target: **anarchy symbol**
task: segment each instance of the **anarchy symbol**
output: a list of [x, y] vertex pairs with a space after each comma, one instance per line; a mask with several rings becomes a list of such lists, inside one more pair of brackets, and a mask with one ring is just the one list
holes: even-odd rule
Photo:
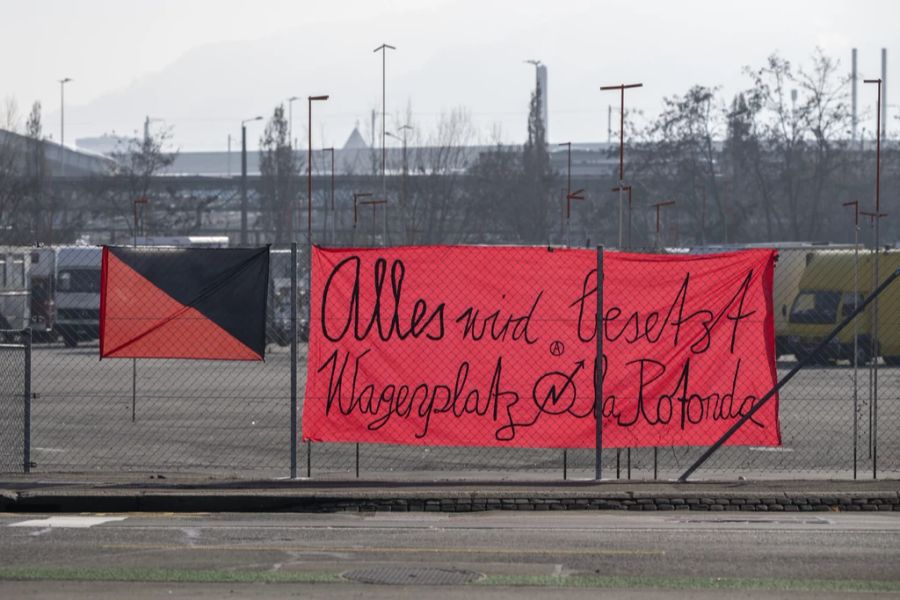
[[550, 343], [550, 351], [551, 355], [556, 356], [561, 356], [565, 352], [565, 348], [563, 342], [557, 340]]

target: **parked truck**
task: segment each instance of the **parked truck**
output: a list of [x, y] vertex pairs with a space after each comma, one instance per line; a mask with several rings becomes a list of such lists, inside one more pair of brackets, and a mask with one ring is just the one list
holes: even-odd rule
[[102, 249], [98, 247], [62, 247], [57, 255], [56, 293], [56, 308], [57, 316], [56, 329], [66, 346], [73, 347], [79, 342], [99, 339], [99, 311], [100, 301]]
[[[788, 341], [798, 358], [809, 357], [813, 350], [874, 288], [875, 256], [869, 251], [860, 251], [858, 257], [858, 280], [855, 275], [857, 266], [855, 253], [851, 251], [816, 254], [806, 267], [801, 278], [798, 292], [791, 306], [788, 327]], [[865, 364], [879, 356], [889, 365], [900, 365], [900, 282], [894, 282], [878, 299], [877, 333], [875, 326], [874, 309], [871, 305], [833, 339], [825, 351], [810, 357], [817, 364], [830, 364], [840, 359], [854, 360], [854, 351], [857, 364]], [[879, 279], [883, 280], [891, 273], [900, 268], [900, 250], [881, 250], [878, 256]]]
[[[102, 249], [98, 246], [77, 245], [34, 248], [31, 252], [30, 284], [31, 296], [31, 321], [36, 341], [51, 341], [61, 338], [66, 346], [74, 347], [79, 343], [99, 339], [99, 319]], [[228, 238], [223, 236], [180, 236], [170, 237], [138, 238], [138, 242], [143, 245], [166, 246], [222, 247], [228, 246]]]

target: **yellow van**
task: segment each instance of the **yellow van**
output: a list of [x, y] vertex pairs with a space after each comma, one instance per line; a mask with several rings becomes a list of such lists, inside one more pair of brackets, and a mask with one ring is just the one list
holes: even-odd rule
[[[858, 262], [858, 294], [854, 286], [855, 257], [853, 252], [815, 254], [805, 268], [799, 284], [799, 291], [792, 304], [787, 324], [788, 344], [799, 360], [805, 357], [848, 315], [855, 309], [856, 304], [873, 291], [875, 258], [871, 251], [860, 250]], [[858, 364], [868, 363], [872, 358], [873, 322], [873, 306], [867, 309], [837, 335], [823, 352], [813, 357], [813, 363], [829, 364], [841, 359], [853, 360], [854, 332], [858, 339], [856, 360]], [[878, 320], [877, 353], [888, 365], [900, 365], [900, 279], [880, 295], [878, 301]], [[879, 256], [879, 281], [883, 280], [900, 267], [900, 251], [881, 250]]]

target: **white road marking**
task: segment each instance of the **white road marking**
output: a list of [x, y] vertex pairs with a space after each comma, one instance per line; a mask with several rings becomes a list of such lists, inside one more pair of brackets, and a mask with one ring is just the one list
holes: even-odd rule
[[100, 517], [78, 516], [55, 516], [50, 518], [28, 520], [9, 524], [10, 527], [26, 527], [53, 528], [87, 528], [110, 522], [124, 521], [127, 517]]

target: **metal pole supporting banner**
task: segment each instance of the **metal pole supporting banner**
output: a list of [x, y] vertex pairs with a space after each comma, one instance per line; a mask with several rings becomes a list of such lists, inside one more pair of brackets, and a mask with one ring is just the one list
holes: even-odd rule
[[298, 285], [297, 270], [297, 245], [295, 241], [291, 245], [291, 277], [290, 300], [291, 305], [290, 318], [290, 431], [291, 438], [290, 443], [290, 478], [297, 479], [297, 448], [298, 426], [297, 377], [298, 360], [297, 355], [298, 332], [297, 325], [297, 289]]
[[594, 406], [596, 426], [595, 461], [595, 479], [599, 481], [602, 477], [602, 451], [603, 445], [602, 432], [603, 410], [603, 321], [602, 317], [603, 313], [603, 246], [597, 246], [597, 255], [596, 278], [597, 283], [596, 304], [596, 355], [594, 373]]
[[[313, 248], [311, 239], [310, 237], [306, 261], [307, 273], [306, 277], [307, 307], [307, 331], [311, 327], [312, 319], [311, 308], [312, 300], [311, 302], [312, 286], [311, 280], [312, 266], [312, 252]], [[311, 441], [307, 441], [307, 477], [311, 478], [311, 454], [312, 450]]]
[[24, 352], [24, 376], [23, 395], [24, 407], [23, 430], [23, 469], [25, 473], [31, 473], [31, 377], [32, 371], [31, 367], [32, 349], [32, 332], [30, 328], [26, 328], [23, 332]]

